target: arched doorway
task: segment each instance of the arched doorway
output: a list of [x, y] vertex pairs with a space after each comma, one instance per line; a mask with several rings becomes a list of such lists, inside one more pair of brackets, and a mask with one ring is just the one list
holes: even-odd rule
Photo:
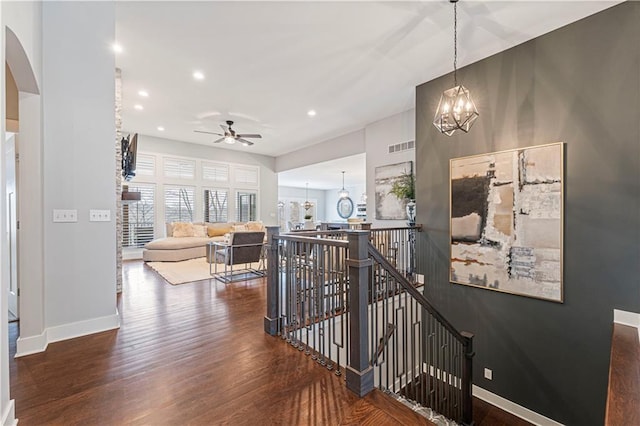
[[[5, 102], [13, 104], [10, 111], [7, 104], [6, 130], [14, 135], [8, 139], [3, 137], [2, 163], [4, 184], [2, 188], [3, 212], [9, 220], [5, 222], [7, 233], [16, 243], [1, 247], [8, 258], [8, 270], [2, 270], [2, 277], [9, 283], [7, 295], [9, 303], [20, 317], [20, 327], [17, 356], [42, 350], [46, 344], [42, 337], [44, 328], [43, 271], [43, 209], [41, 107], [40, 92], [36, 76], [28, 56], [16, 34], [9, 27], [5, 27], [5, 73], [6, 87], [14, 86], [5, 92]], [[22, 198], [20, 194], [29, 194]]]

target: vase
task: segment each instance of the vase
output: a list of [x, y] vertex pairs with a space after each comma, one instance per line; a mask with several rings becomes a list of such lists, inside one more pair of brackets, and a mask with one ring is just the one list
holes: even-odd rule
[[406, 210], [408, 221], [408, 225], [411, 226], [415, 226], [416, 212], [416, 204], [415, 200], [411, 199], [407, 202], [406, 206]]

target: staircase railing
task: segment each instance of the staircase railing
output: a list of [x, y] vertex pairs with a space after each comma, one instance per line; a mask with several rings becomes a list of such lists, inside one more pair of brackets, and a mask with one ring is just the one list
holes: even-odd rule
[[269, 227], [266, 333], [278, 335], [338, 375], [345, 373], [347, 387], [362, 397], [376, 387], [418, 403], [460, 423], [471, 424], [472, 338], [471, 334], [458, 332], [429, 302], [415, 284], [413, 228], [370, 231], [330, 231], [304, 235], [300, 233], [279, 235], [276, 227]]

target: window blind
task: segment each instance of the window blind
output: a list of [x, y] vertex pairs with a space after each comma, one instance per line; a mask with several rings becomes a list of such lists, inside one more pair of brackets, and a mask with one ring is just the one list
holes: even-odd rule
[[136, 176], [155, 176], [155, 156], [147, 154], [138, 154], [136, 161]]
[[257, 185], [258, 183], [258, 169], [254, 168], [243, 168], [239, 167], [235, 169], [235, 181], [240, 184]]
[[169, 178], [190, 179], [195, 179], [195, 160], [179, 159], [166, 157], [164, 160], [164, 176]]
[[214, 163], [202, 162], [202, 176], [203, 180], [218, 182], [228, 182], [229, 178], [229, 169], [228, 165], [218, 164]]
[[123, 224], [122, 241], [123, 247], [142, 247], [148, 242], [154, 239], [154, 230], [155, 210], [154, 206], [155, 200], [155, 184], [129, 184], [129, 191], [140, 192], [141, 196], [140, 201], [127, 203], [122, 204], [123, 218]]
[[164, 193], [165, 217], [165, 222], [193, 222], [193, 212], [195, 187], [165, 186]]
[[228, 193], [226, 190], [210, 189], [204, 189], [204, 217], [206, 222], [228, 222]]

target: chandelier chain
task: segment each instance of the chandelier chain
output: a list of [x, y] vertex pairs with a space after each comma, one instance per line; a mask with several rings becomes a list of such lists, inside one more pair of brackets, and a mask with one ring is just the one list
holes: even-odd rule
[[454, 86], [457, 86], [457, 2], [454, 2], [454, 82]]

